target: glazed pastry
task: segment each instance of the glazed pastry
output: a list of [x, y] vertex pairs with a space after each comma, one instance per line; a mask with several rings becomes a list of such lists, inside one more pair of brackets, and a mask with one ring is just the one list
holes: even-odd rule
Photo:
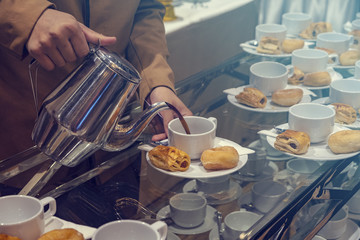
[[282, 133], [277, 136], [274, 145], [275, 148], [281, 151], [283, 151], [299, 155], [307, 152], [310, 145], [310, 138], [308, 134], [304, 132], [298, 131], [296, 131], [288, 129]]
[[257, 52], [261, 53], [270, 54], [279, 54], [281, 53], [280, 48], [280, 43], [278, 39], [273, 37], [265, 37], [261, 38], [260, 42], [257, 48], [256, 47]]
[[340, 64], [344, 66], [354, 66], [356, 61], [360, 59], [360, 56], [359, 51], [355, 50], [350, 50], [341, 54], [339, 58]]
[[292, 76], [289, 78], [288, 79], [288, 83], [294, 85], [298, 85], [302, 83], [303, 82], [304, 74], [305, 76], [304, 72], [303, 72], [299, 69], [300, 68], [294, 67], [294, 71]]
[[0, 240], [22, 240], [20, 238], [13, 236], [12, 236], [5, 234], [0, 234]]
[[83, 234], [72, 228], [65, 228], [63, 229], [56, 229], [48, 232], [42, 235], [38, 240], [84, 240], [84, 238]]
[[316, 39], [317, 35], [321, 33], [333, 31], [331, 23], [325, 22], [318, 22], [316, 23], [312, 23], [304, 30], [299, 34], [300, 36], [301, 37], [305, 39]]
[[338, 123], [347, 124], [351, 124], [355, 122], [357, 117], [356, 110], [351, 106], [347, 104], [339, 103], [334, 103], [330, 105], [333, 105], [335, 108], [336, 113], [335, 118], [335, 122]]
[[271, 97], [272, 102], [273, 102], [281, 106], [291, 106], [300, 102], [303, 97], [303, 90], [299, 88], [296, 88], [292, 89], [284, 89], [275, 91], [272, 95], [272, 99]]
[[256, 108], [264, 108], [266, 105], [267, 101], [267, 97], [259, 90], [255, 88], [249, 87], [245, 87], [244, 90], [237, 95], [235, 97], [239, 103], [240, 103]]
[[331, 77], [329, 73], [325, 71], [324, 72], [320, 72], [308, 73], [304, 75], [304, 79], [303, 84], [307, 86], [316, 86], [314, 87], [325, 86], [330, 85], [331, 81]]
[[282, 46], [281, 48], [284, 53], [292, 53], [294, 50], [303, 48], [304, 46], [304, 40], [300, 39], [286, 39], [282, 42], [281, 46]]
[[202, 154], [200, 159], [205, 169], [210, 170], [217, 170], [230, 169], [236, 167], [239, 161], [239, 155], [237, 151], [234, 147], [230, 146], [221, 146], [223, 147], [218, 147], [209, 149], [204, 151]]
[[332, 152], [336, 154], [349, 153], [360, 151], [360, 130], [342, 130], [330, 135], [330, 136], [328, 140], [328, 145]]
[[159, 168], [164, 170], [175, 171], [186, 171], [190, 166], [191, 160], [189, 155], [185, 152], [172, 146], [167, 146], [159, 145], [149, 151], [148, 155], [150, 160], [153, 165]]

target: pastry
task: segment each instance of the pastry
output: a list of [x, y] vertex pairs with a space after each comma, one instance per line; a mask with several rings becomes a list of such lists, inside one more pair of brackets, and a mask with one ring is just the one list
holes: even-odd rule
[[13, 236], [12, 236], [5, 234], [1, 234], [0, 232], [0, 240], [22, 240], [20, 238]]
[[304, 46], [304, 40], [300, 39], [286, 39], [282, 42], [281, 47], [282, 51], [285, 53], [292, 53], [294, 50], [303, 48]]
[[325, 22], [315, 22], [317, 23], [312, 23], [304, 30], [299, 34], [300, 36], [301, 37], [305, 39], [316, 39], [317, 35], [321, 33], [333, 31], [331, 23]]
[[299, 155], [307, 152], [310, 145], [310, 138], [308, 134], [304, 132], [292, 130], [288, 129], [282, 133], [277, 136], [274, 145], [275, 148], [281, 151], [283, 151]]
[[52, 230], [44, 234], [37, 239], [39, 240], [83, 240], [85, 239], [83, 235], [83, 234], [72, 228], [65, 228], [63, 229], [58, 229]]
[[159, 168], [164, 170], [175, 171], [185, 171], [189, 168], [191, 161], [190, 156], [185, 152], [172, 146], [167, 146], [159, 145], [149, 151], [148, 155], [150, 160], [153, 165]]
[[302, 83], [303, 82], [304, 74], [305, 76], [304, 72], [303, 72], [298, 68], [294, 66], [294, 70], [293, 75], [289, 78], [288, 79], [288, 83], [294, 85], [298, 85]]
[[315, 49], [322, 50], [326, 52], [330, 55], [331, 54], [336, 54], [336, 52], [334, 50], [326, 48], [319, 47], [315, 47]]
[[350, 50], [345, 52], [341, 54], [340, 53], [339, 61], [342, 66], [354, 66], [356, 61], [360, 59], [360, 56], [359, 51], [355, 50]]
[[278, 39], [273, 37], [262, 37], [260, 41], [258, 46], [256, 49], [256, 51], [260, 53], [271, 54], [279, 54], [281, 53], [280, 48], [280, 43]]
[[303, 96], [303, 90], [299, 88], [295, 88], [291, 89], [284, 89], [275, 91], [272, 95], [272, 99], [271, 97], [272, 102], [273, 102], [281, 106], [291, 106], [300, 102]]
[[266, 105], [267, 101], [267, 97], [259, 90], [255, 88], [249, 87], [245, 87], [244, 90], [237, 95], [235, 97], [239, 103], [240, 103], [256, 108], [264, 108]]
[[325, 71], [324, 72], [320, 72], [308, 73], [304, 75], [304, 79], [303, 84], [307, 86], [313, 86], [317, 87], [322, 86], [326, 86], [330, 84], [331, 82], [331, 77], [329, 73]]
[[230, 146], [221, 146], [223, 147], [218, 147], [205, 150], [202, 154], [200, 159], [205, 169], [210, 170], [218, 170], [229, 169], [233, 168], [238, 165], [239, 159], [239, 155], [237, 151], [234, 147]]
[[342, 130], [335, 133], [331, 134], [328, 140], [328, 145], [332, 152], [336, 154], [346, 153], [350, 153], [360, 151], [360, 130]]
[[357, 117], [357, 114], [355, 109], [351, 106], [347, 104], [339, 103], [334, 103], [330, 105], [333, 105], [335, 108], [336, 113], [335, 118], [335, 122], [338, 123], [347, 124], [351, 124], [355, 122]]

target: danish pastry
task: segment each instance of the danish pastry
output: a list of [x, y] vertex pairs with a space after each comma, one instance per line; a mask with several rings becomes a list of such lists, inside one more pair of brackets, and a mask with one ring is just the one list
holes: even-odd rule
[[280, 43], [278, 39], [273, 37], [262, 37], [260, 41], [258, 46], [256, 49], [256, 51], [260, 53], [271, 54], [280, 54], [281, 52], [280, 47]]
[[218, 147], [205, 150], [202, 154], [200, 159], [205, 169], [210, 170], [221, 170], [234, 168], [238, 164], [239, 160], [239, 155], [237, 151], [234, 147], [230, 146], [221, 146], [223, 147]]
[[5, 234], [0, 234], [0, 240], [22, 240], [20, 238], [13, 236], [12, 236]]
[[336, 113], [335, 118], [335, 122], [345, 124], [351, 124], [355, 122], [357, 117], [357, 114], [355, 109], [351, 106], [347, 104], [339, 103], [332, 103], [331, 106], [332, 104], [335, 108]]
[[341, 65], [344, 66], [354, 66], [356, 61], [360, 59], [360, 55], [359, 51], [355, 50], [351, 50], [341, 53], [339, 59]]
[[336, 154], [349, 153], [360, 151], [360, 130], [342, 130], [330, 135], [330, 136], [328, 140], [328, 145], [332, 152]]
[[255, 88], [251, 87], [245, 87], [244, 90], [237, 95], [235, 97], [239, 103], [240, 103], [256, 108], [265, 108], [267, 101], [267, 97], [259, 90]]
[[281, 106], [291, 106], [300, 102], [303, 96], [303, 90], [299, 88], [295, 88], [291, 89], [283, 89], [275, 91], [272, 95], [272, 99], [271, 97], [272, 102], [273, 102]]
[[304, 132], [292, 130], [288, 129], [282, 133], [277, 136], [274, 145], [275, 148], [281, 151], [283, 151], [299, 155], [307, 152], [310, 145], [310, 138], [308, 134]]
[[38, 240], [85, 240], [83, 234], [72, 228], [66, 228], [62, 229], [58, 229], [52, 230], [42, 235]]
[[303, 84], [307, 86], [316, 86], [314, 87], [325, 86], [330, 85], [331, 81], [331, 77], [329, 73], [325, 71], [324, 72], [320, 72], [308, 73], [304, 75], [304, 79]]
[[175, 171], [186, 171], [190, 166], [191, 160], [189, 155], [185, 152], [172, 146], [167, 146], [159, 145], [149, 151], [148, 155], [150, 160], [153, 165], [159, 168], [164, 170]]
[[304, 74], [305, 76], [304, 72], [303, 72], [298, 68], [294, 66], [294, 70], [293, 75], [289, 78], [288, 79], [288, 83], [294, 85], [298, 85], [302, 83], [303, 82]]
[[333, 31], [331, 23], [325, 22], [315, 22], [317, 23], [312, 23], [304, 30], [299, 34], [300, 36], [301, 37], [305, 39], [316, 39], [317, 35], [321, 33]]
[[292, 53], [294, 50], [303, 48], [305, 43], [304, 40], [300, 39], [286, 39], [282, 42], [281, 47], [282, 51], [285, 53]]

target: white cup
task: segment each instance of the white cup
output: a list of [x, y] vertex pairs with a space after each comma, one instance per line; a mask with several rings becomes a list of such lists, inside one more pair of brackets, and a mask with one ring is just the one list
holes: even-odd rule
[[338, 54], [340, 54], [346, 51], [348, 51], [350, 46], [353, 42], [353, 36], [348, 34], [339, 33], [333, 32], [324, 32], [326, 33], [321, 33], [317, 35], [316, 44], [317, 47], [323, 48], [330, 49], [334, 51]]
[[356, 19], [351, 22], [352, 26], [352, 30], [360, 30], [360, 19]]
[[235, 211], [228, 214], [224, 219], [224, 229], [223, 236], [225, 240], [229, 240], [238, 239], [240, 234], [247, 231], [249, 229], [259, 220], [262, 216], [252, 212], [246, 211], [243, 209], [238, 210], [240, 211]]
[[314, 172], [320, 167], [320, 163], [314, 160], [304, 159], [291, 159], [293, 160], [289, 160], [286, 164], [286, 167], [289, 172], [293, 174], [294, 173], [300, 174], [304, 176], [308, 176], [312, 174]]
[[322, 50], [316, 49], [297, 49], [292, 52], [292, 56], [291, 59], [292, 65], [298, 68], [303, 72], [305, 73], [309, 73], [325, 71], [327, 68], [329, 57], [328, 53]]
[[150, 224], [141, 221], [135, 220], [119, 220], [117, 221], [113, 221], [105, 224], [101, 226], [97, 229], [93, 235], [92, 240], [110, 240], [119, 239], [144, 240], [144, 239], [149, 240], [165, 240], [167, 236], [167, 224], [161, 221], [158, 221], [150, 225]]
[[[40, 200], [36, 198], [28, 196], [22, 195], [10, 195], [6, 196], [0, 197], [0, 233], [9, 234], [7, 235], [15, 236], [23, 240], [36, 240], [44, 233], [45, 225], [45, 220], [54, 215], [56, 211], [56, 203], [55, 199], [51, 197], [47, 197]], [[48, 206], [48, 210], [44, 211], [44, 206]]]
[[201, 225], [204, 221], [206, 214], [207, 201], [205, 197], [199, 194], [195, 193], [179, 193], [170, 198], [169, 202], [170, 210], [170, 215], [175, 224], [181, 227], [186, 228], [193, 228]]
[[284, 25], [276, 24], [259, 24], [261, 25], [257, 25], [255, 31], [255, 39], [259, 42], [264, 37], [272, 37], [277, 38], [281, 43], [286, 37], [287, 30], [286, 27]]
[[360, 78], [360, 60], [359, 60], [355, 62], [355, 67], [354, 78], [359, 80]]
[[267, 61], [262, 61], [264, 62], [259, 62], [251, 65], [250, 70], [250, 79], [249, 81], [251, 85], [261, 91], [264, 95], [269, 96], [275, 91], [280, 89], [284, 89], [287, 85], [288, 77], [292, 76], [292, 72], [286, 66], [282, 64], [277, 62]]
[[230, 177], [229, 175], [226, 175], [217, 177], [210, 178], [206, 178], [196, 179], [196, 188], [198, 192], [202, 192], [207, 194], [211, 194], [216, 193], [223, 191], [228, 190], [230, 185]]
[[360, 19], [360, 12], [357, 12], [356, 15], [356, 19]]
[[286, 197], [287, 189], [284, 185], [278, 182], [272, 180], [268, 180], [266, 181], [262, 181], [254, 183], [251, 190], [252, 202], [255, 208], [261, 212], [263, 213], [267, 213], [268, 212], [276, 206], [280, 201]]
[[288, 34], [292, 34], [297, 35], [300, 33], [310, 25], [312, 21], [312, 17], [308, 14], [299, 12], [289, 12], [282, 15], [282, 24], [286, 26]]
[[195, 116], [185, 116], [184, 118], [189, 127], [191, 134], [186, 134], [184, 129], [181, 124], [180, 120], [177, 118], [169, 122], [168, 127], [169, 136], [168, 137], [170, 146], [173, 146], [185, 152], [189, 155], [191, 159], [199, 159], [203, 151], [214, 147], [214, 143], [216, 136], [216, 130], [217, 122], [216, 118], [212, 117], [207, 118], [203, 117]]
[[347, 104], [351, 106], [355, 109], [360, 109], [360, 80], [354, 79], [344, 79], [340, 81], [334, 81], [330, 84], [329, 101], [332, 103], [342, 103]]
[[326, 140], [327, 138], [333, 131], [335, 123], [335, 111], [333, 107], [315, 103], [300, 103], [293, 106], [289, 108], [288, 119], [289, 128], [293, 130], [305, 132], [309, 135], [311, 143], [316, 143], [321, 142]]
[[360, 190], [356, 192], [350, 199], [347, 203], [350, 213], [351, 212], [356, 214], [360, 214]]

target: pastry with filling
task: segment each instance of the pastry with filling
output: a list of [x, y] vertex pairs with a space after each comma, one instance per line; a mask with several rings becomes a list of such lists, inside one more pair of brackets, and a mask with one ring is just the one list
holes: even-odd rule
[[304, 75], [304, 77], [303, 84], [307, 86], [313, 86], [315, 87], [326, 86], [330, 85], [331, 81], [331, 77], [329, 73], [325, 71], [324, 72], [320, 72], [308, 73]]
[[360, 151], [360, 130], [341, 130], [330, 135], [330, 136], [328, 140], [328, 145], [332, 152], [336, 154], [342, 154], [355, 152]]
[[355, 122], [357, 118], [357, 114], [355, 109], [351, 106], [347, 104], [339, 103], [334, 103], [330, 104], [333, 105], [335, 109], [336, 113], [335, 117], [335, 121], [336, 123], [347, 124], [351, 124]]
[[66, 228], [62, 229], [58, 229], [52, 230], [42, 235], [38, 240], [85, 240], [83, 234], [72, 228]]
[[278, 39], [273, 37], [262, 37], [256, 50], [258, 53], [271, 54], [280, 54], [281, 52], [280, 47], [280, 43]]
[[282, 51], [285, 53], [292, 53], [294, 50], [303, 48], [305, 43], [304, 40], [300, 39], [286, 39], [282, 42], [281, 47]]
[[239, 155], [237, 151], [234, 147], [230, 146], [222, 146], [220, 147], [219, 147], [208, 149], [204, 151], [203, 152], [200, 159], [205, 169], [210, 170], [220, 170], [229, 169], [233, 168], [237, 166], [239, 161]]
[[289, 78], [288, 79], [288, 84], [294, 85], [298, 85], [302, 83], [303, 83], [303, 79], [305, 74], [298, 68], [294, 66], [294, 70], [293, 75]]
[[258, 108], [265, 108], [267, 102], [267, 98], [261, 91], [256, 88], [250, 87], [245, 87], [244, 90], [237, 95], [235, 97], [239, 103], [241, 103], [251, 107]]
[[0, 240], [22, 240], [20, 238], [13, 236], [12, 236], [5, 234], [1, 234], [0, 232]]
[[304, 30], [299, 34], [300, 36], [301, 37], [305, 39], [316, 39], [317, 35], [321, 33], [327, 32], [331, 32], [333, 31], [331, 23], [325, 22], [315, 22], [317, 23], [312, 23]]
[[282, 133], [277, 136], [274, 145], [275, 148], [281, 151], [287, 152], [298, 155], [304, 154], [307, 152], [310, 145], [310, 138], [308, 134], [304, 132], [292, 130], [288, 129]]
[[173, 171], [171, 172], [180, 171], [187, 171], [190, 166], [191, 160], [189, 155], [185, 152], [172, 146], [167, 146], [159, 145], [149, 151], [148, 156], [152, 164], [157, 167], [164, 170]]

